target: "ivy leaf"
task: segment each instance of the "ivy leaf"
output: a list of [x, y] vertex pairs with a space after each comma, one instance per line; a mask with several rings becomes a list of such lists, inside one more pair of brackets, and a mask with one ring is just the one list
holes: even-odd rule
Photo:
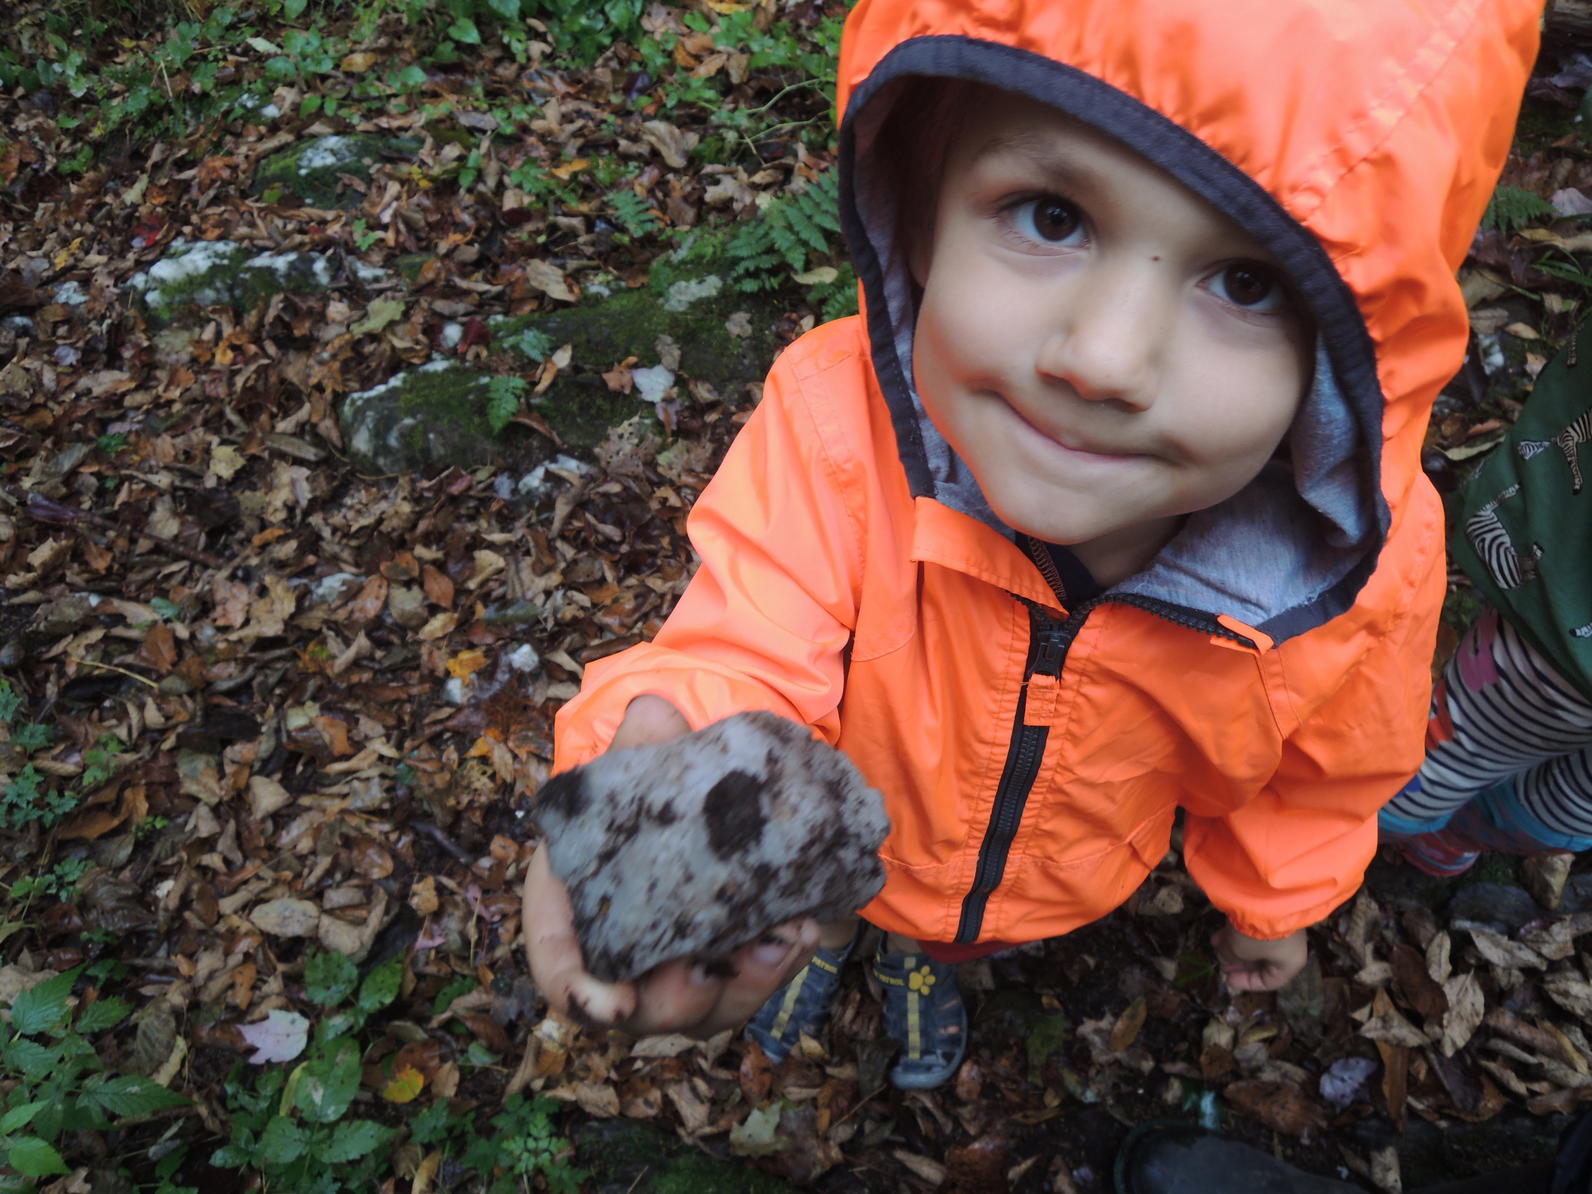
[[394, 1130], [368, 1120], [356, 1120], [337, 1124], [328, 1141], [315, 1150], [317, 1158], [331, 1164], [353, 1161], [370, 1153], [389, 1139]]
[[35, 985], [17, 995], [11, 1006], [11, 1025], [16, 1032], [30, 1035], [46, 1031], [60, 1024], [66, 1017], [72, 988], [83, 967], [79, 966]]
[[68, 1169], [57, 1150], [43, 1139], [29, 1136], [15, 1140], [9, 1150], [8, 1161], [10, 1166], [26, 1177], [40, 1177], [69, 1173]]
[[471, 18], [460, 16], [447, 30], [448, 35], [457, 41], [470, 45], [481, 45], [481, 34]]

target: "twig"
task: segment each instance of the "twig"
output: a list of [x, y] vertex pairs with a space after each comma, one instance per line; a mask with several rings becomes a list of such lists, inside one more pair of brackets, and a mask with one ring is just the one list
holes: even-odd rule
[[164, 549], [189, 560], [213, 568], [224, 569], [229, 566], [228, 561], [141, 528], [125, 528], [117, 520], [62, 504], [34, 493], [28, 493], [24, 512], [34, 520], [51, 524], [72, 526], [81, 523], [113, 532], [127, 529], [137, 537], [148, 539]]
[[68, 656], [72, 662], [91, 668], [112, 671], [135, 680], [157, 690], [160, 686], [155, 682], [134, 672], [116, 665], [107, 664], [84, 658]]

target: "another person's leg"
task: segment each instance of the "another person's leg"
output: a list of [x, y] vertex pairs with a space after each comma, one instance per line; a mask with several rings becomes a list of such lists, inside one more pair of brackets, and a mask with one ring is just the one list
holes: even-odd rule
[[1383, 837], [1398, 840], [1406, 859], [1431, 874], [1448, 875], [1463, 872], [1483, 849], [1523, 854], [1592, 848], [1592, 704], [1504, 620], [1489, 610], [1467, 633], [1436, 688], [1428, 733], [1426, 758], [1419, 773], [1380, 813]]

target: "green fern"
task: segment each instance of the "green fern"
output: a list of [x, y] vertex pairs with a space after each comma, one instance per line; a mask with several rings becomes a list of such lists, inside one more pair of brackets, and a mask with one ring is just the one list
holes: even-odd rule
[[608, 199], [610, 209], [617, 224], [634, 241], [661, 229], [661, 223], [657, 214], [645, 200], [630, 190], [621, 188], [612, 193]]
[[493, 377], [488, 384], [488, 397], [487, 416], [493, 436], [500, 434], [519, 412], [522, 397], [529, 385], [525, 378], [509, 375], [499, 375]]
[[1496, 229], [1508, 236], [1535, 221], [1554, 218], [1558, 213], [1552, 204], [1530, 191], [1508, 185], [1499, 185], [1485, 210], [1481, 223], [1482, 229]]
[[822, 173], [801, 191], [788, 193], [770, 202], [759, 214], [740, 225], [725, 248], [731, 260], [731, 277], [738, 289], [747, 292], [771, 290], [785, 283], [787, 274], [801, 274], [834, 254], [841, 229], [838, 211], [838, 175], [832, 167]]

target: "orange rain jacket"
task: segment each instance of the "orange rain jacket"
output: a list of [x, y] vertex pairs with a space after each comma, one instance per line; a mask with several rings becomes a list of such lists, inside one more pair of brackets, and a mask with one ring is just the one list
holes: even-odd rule
[[[888, 801], [887, 885], [863, 914], [881, 927], [938, 942], [1024, 941], [1067, 932], [1118, 906], [1166, 853], [1177, 808], [1186, 809], [1185, 864], [1216, 906], [1248, 935], [1274, 939], [1320, 919], [1354, 891], [1375, 848], [1375, 812], [1420, 763], [1436, 620], [1444, 588], [1443, 513], [1418, 459], [1432, 400], [1463, 359], [1468, 317], [1454, 276], [1501, 168], [1537, 38], [1539, 4], [1508, 0], [861, 0], [847, 23], [840, 62], [842, 214], [864, 292], [866, 315], [818, 327], [778, 358], [757, 409], [693, 510], [689, 526], [702, 565], [656, 640], [593, 664], [557, 723], [557, 767], [581, 763], [603, 749], [635, 694], [666, 695], [696, 728], [734, 711], [765, 708], [806, 723], [847, 752]], [[972, 79], [1035, 96], [1123, 141], [1242, 222], [1282, 263], [1318, 328], [1315, 377], [1279, 461], [1234, 499], [1196, 515], [1144, 571], [1088, 601], [1071, 602], [1013, 540], [920, 407], [911, 386], [912, 287], [895, 230], [896, 193], [879, 140], [902, 125], [884, 118], [915, 74]]]

